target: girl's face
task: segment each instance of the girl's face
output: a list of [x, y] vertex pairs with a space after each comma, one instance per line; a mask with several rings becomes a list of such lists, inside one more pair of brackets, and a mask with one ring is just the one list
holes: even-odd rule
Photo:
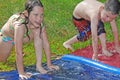
[[101, 13], [101, 20], [104, 22], [109, 22], [116, 18], [118, 16], [113, 14], [109, 11], [107, 11], [103, 10]]
[[39, 6], [35, 6], [31, 12], [30, 13], [29, 18], [29, 22], [30, 28], [36, 28], [40, 27], [41, 22], [42, 24], [43, 18], [43, 8]]

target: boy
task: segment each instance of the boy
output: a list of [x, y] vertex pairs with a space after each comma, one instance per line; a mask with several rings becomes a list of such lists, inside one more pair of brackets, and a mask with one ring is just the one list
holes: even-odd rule
[[106, 37], [105, 33], [104, 26], [103, 22], [110, 22], [112, 30], [114, 37], [115, 48], [118, 53], [120, 53], [120, 49], [119, 45], [118, 36], [117, 25], [116, 27], [115, 19], [117, 16], [119, 12], [120, 8], [120, 2], [117, 0], [107, 0], [105, 4], [102, 3], [96, 0], [85, 0], [81, 2], [75, 7], [75, 8], [73, 12], [73, 22], [74, 24], [77, 28], [79, 32], [79, 33], [80, 34], [76, 35], [70, 39], [63, 43], [63, 45], [64, 47], [69, 49], [73, 51], [75, 50], [71, 47], [71, 43], [72, 44], [79, 41], [84, 41], [88, 39], [89, 39], [90, 35], [92, 35], [92, 40], [93, 54], [92, 58], [93, 60], [97, 60], [98, 52], [98, 39], [99, 37], [102, 47], [102, 53], [107, 56], [112, 56], [112, 53], [109, 52], [106, 47]]

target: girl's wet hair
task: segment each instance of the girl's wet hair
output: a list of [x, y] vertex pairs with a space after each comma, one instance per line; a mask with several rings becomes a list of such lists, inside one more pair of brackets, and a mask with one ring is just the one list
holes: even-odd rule
[[[30, 38], [28, 34], [28, 29], [27, 25], [29, 21], [28, 17], [29, 17], [30, 13], [36, 5], [37, 6], [43, 7], [43, 6], [40, 0], [27, 0], [25, 4], [25, 9], [28, 13], [28, 16], [26, 16], [23, 14], [25, 13], [21, 13], [20, 16], [22, 14], [25, 16], [25, 20], [25, 22], [21, 24], [25, 24], [26, 29], [27, 31], [26, 30], [26, 34], [28, 37], [30, 41]], [[40, 26], [40, 33], [41, 35], [42, 28]]]
[[43, 7], [42, 2], [41, 4], [40, 0], [27, 0], [25, 4], [25, 10], [29, 11], [27, 12], [30, 13], [35, 6], [38, 6]]
[[105, 4], [105, 10], [107, 11], [111, 11], [113, 15], [114, 14], [119, 14], [120, 8], [120, 4], [119, 0], [107, 0]]

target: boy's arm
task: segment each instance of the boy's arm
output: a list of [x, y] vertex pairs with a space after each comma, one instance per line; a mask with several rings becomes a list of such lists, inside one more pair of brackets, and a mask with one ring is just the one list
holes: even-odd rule
[[113, 33], [115, 46], [118, 47], [119, 45], [118, 33], [117, 26], [115, 20], [113, 20], [110, 22], [112, 30]]
[[112, 30], [114, 37], [115, 50], [120, 54], [120, 49], [119, 42], [118, 33], [117, 26], [115, 20], [114, 20], [110, 22], [112, 29]]
[[93, 55], [92, 59], [95, 60], [97, 59], [98, 51], [98, 40], [97, 29], [98, 21], [97, 17], [93, 17], [92, 19], [91, 17], [91, 27], [92, 39], [92, 43], [93, 51]]

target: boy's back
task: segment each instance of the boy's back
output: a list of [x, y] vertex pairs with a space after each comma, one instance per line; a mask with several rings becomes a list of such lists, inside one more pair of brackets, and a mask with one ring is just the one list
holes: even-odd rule
[[95, 13], [99, 13], [99, 8], [102, 6], [104, 6], [104, 4], [100, 2], [99, 2], [96, 0], [85, 0], [81, 2], [75, 7], [75, 8], [73, 12], [73, 15], [77, 18], [83, 18], [87, 20], [90, 20], [90, 16], [95, 15], [97, 14]]

